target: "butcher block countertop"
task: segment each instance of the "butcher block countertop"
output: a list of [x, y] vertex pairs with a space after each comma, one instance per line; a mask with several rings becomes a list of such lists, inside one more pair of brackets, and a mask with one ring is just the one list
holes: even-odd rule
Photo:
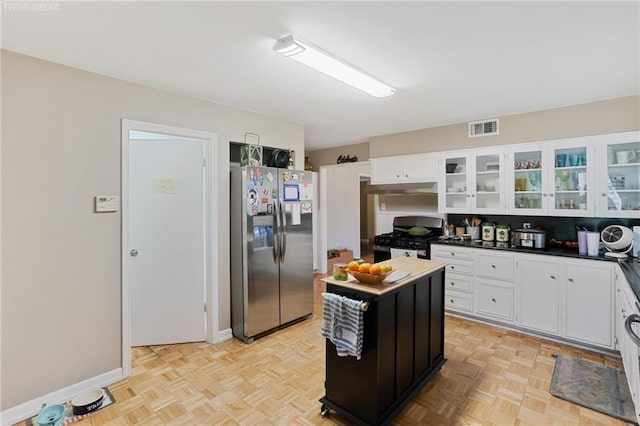
[[401, 257], [379, 262], [382, 264], [389, 264], [393, 267], [393, 271], [411, 273], [407, 277], [392, 283], [388, 283], [383, 280], [380, 284], [369, 284], [361, 283], [350, 275], [347, 281], [334, 280], [332, 275], [322, 279], [326, 283], [350, 289], [377, 295], [381, 295], [390, 291], [395, 290], [402, 286], [412, 282], [416, 279], [427, 275], [437, 270], [445, 267], [445, 263], [437, 261], [420, 259], [405, 257]]

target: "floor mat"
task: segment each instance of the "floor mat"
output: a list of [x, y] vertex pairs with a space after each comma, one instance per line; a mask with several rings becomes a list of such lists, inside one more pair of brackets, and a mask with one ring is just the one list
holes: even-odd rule
[[[92, 412], [88, 414], [80, 415], [73, 415], [73, 408], [70, 401], [63, 404], [65, 406], [63, 426], [71, 424], [83, 419], [115, 403], [115, 399], [112, 394], [106, 386], [102, 388], [105, 392], [104, 399], [101, 407]], [[26, 426], [38, 426], [39, 424], [36, 419], [37, 415], [25, 420]]]
[[637, 424], [634, 406], [629, 390], [626, 378], [623, 372], [616, 369], [589, 361], [565, 356], [557, 355], [550, 388], [550, 393], [555, 396], [608, 415], [630, 423]]

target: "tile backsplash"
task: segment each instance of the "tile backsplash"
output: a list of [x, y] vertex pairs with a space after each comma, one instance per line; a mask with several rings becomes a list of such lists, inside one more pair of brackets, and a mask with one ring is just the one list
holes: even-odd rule
[[461, 226], [464, 219], [476, 216], [481, 218], [483, 222], [492, 222], [496, 224], [504, 224], [509, 225], [511, 229], [521, 229], [526, 221], [531, 224], [532, 228], [539, 228], [546, 231], [548, 239], [554, 238], [558, 240], [568, 240], [577, 241], [576, 227], [585, 228], [590, 231], [600, 231], [609, 225], [616, 224], [626, 226], [630, 228], [634, 226], [640, 226], [640, 219], [622, 218], [624, 219], [608, 218], [559, 217], [551, 216], [527, 216], [497, 215], [447, 214], [447, 222], [456, 226]]

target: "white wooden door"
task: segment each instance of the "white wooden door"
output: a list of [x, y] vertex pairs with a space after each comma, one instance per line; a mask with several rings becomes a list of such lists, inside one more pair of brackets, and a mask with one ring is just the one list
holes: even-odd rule
[[578, 264], [565, 264], [564, 284], [564, 336], [573, 339], [606, 347], [612, 347], [613, 322], [613, 292], [612, 273], [609, 265], [588, 265], [584, 263]]
[[133, 346], [163, 344], [205, 340], [205, 267], [204, 140], [131, 140], [129, 150], [129, 205], [129, 230], [131, 309], [131, 342]]
[[516, 313], [519, 324], [525, 327], [557, 335], [559, 334], [560, 310], [560, 261], [555, 258], [549, 260], [550, 256], [538, 256], [534, 257], [521, 256], [517, 258], [516, 276], [518, 291], [518, 312]]

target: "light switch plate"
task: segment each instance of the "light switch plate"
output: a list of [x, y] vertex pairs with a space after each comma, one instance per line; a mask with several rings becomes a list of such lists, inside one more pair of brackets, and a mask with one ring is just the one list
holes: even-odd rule
[[95, 196], [95, 213], [104, 212], [117, 212], [119, 209], [119, 196], [100, 195], [102, 196]]

